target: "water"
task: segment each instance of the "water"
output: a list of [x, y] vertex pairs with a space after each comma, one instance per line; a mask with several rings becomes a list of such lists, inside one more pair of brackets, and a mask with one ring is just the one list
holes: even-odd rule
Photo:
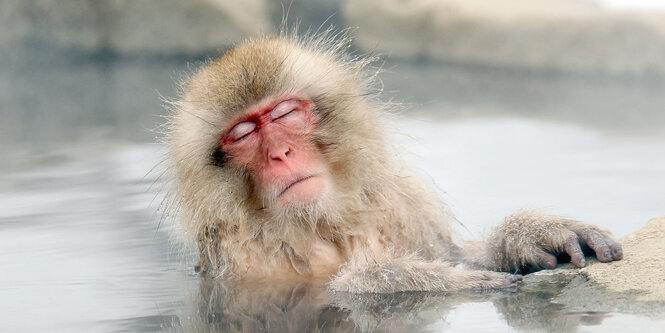
[[13, 174], [3, 188], [1, 229], [2, 239], [0, 264], [3, 268], [0, 306], [3, 319], [2, 329], [8, 332], [31, 331], [109, 331], [122, 327], [122, 322], [135, 318], [159, 316], [159, 305], [169, 311], [175, 290], [180, 289], [186, 267], [173, 264], [167, 257], [171, 250], [164, 230], [157, 230], [154, 220], [154, 210], [149, 204], [154, 195], [145, 192], [151, 180], [142, 176], [154, 161], [142, 159], [142, 155], [151, 151], [143, 147], [116, 148], [110, 153], [98, 155], [91, 159], [88, 154], [81, 156], [75, 152], [65, 159], [47, 167], [39, 167], [27, 172]]
[[490, 223], [498, 222], [501, 217], [521, 207], [545, 208], [554, 212], [608, 227], [619, 237], [635, 230], [650, 218], [662, 215], [665, 200], [665, 140], [649, 137], [615, 137], [603, 135], [578, 126], [525, 120], [475, 119], [446, 124], [429, 125], [425, 122], [412, 121], [404, 124], [405, 131], [413, 134], [415, 141], [407, 145], [415, 160], [447, 194], [448, 202], [452, 204], [460, 220], [474, 232], [480, 231]]
[[[338, 295], [331, 301], [322, 289], [306, 285], [228, 286], [197, 276], [193, 271], [194, 258], [180, 247], [179, 241], [169, 236], [170, 217], [158, 228], [160, 195], [149, 189], [157, 177], [148, 171], [161, 159], [161, 148], [154, 144], [101, 142], [83, 143], [7, 170], [0, 179], [0, 268], [0, 332], [65, 331], [69, 332], [112, 331], [144, 332], [159, 331], [238, 331], [243, 330], [310, 331], [317, 327], [324, 331], [369, 329], [379, 331], [442, 331], [461, 332], [496, 331], [570, 331], [599, 332], [620, 327], [654, 331], [664, 320], [624, 313], [576, 313], [550, 301], [554, 291], [459, 295], [405, 294], [360, 298], [350, 295]], [[469, 231], [459, 228], [466, 239], [499, 219], [512, 209], [525, 206], [541, 206], [610, 228], [615, 233], [622, 236], [640, 226], [650, 217], [662, 215], [665, 198], [665, 141], [657, 137], [610, 137], [584, 127], [533, 120], [484, 118], [441, 122], [423, 118], [397, 121], [399, 128], [414, 137], [397, 136], [397, 143], [413, 151], [404, 159], [418, 167], [446, 192], [445, 196]], [[22, 155], [38, 155], [43, 148], [22, 151]]]

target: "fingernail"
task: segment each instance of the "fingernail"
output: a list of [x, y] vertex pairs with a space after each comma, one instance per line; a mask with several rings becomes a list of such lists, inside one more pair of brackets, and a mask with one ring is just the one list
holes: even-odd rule
[[606, 258], [610, 258], [611, 260], [612, 256], [611, 252], [610, 250], [606, 250], [604, 253], [604, 255]]
[[614, 251], [616, 254], [621, 255], [622, 253], [622, 249], [620, 248], [615, 248]]
[[580, 261], [581, 266], [584, 267], [586, 266], [586, 261], [583, 257]]

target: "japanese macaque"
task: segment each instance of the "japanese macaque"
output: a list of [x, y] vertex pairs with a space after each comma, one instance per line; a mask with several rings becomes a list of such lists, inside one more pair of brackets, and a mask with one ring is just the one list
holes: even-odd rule
[[348, 38], [325, 35], [301, 39], [284, 35], [246, 40], [216, 59], [204, 65], [184, 83], [182, 97], [174, 103], [168, 138], [173, 183], [170, 194], [183, 228], [196, 239], [200, 252], [199, 267], [206, 272], [228, 279], [256, 280], [269, 279], [324, 281], [331, 290], [355, 293], [389, 293], [403, 291], [433, 291], [446, 292], [468, 289], [481, 290], [512, 287], [521, 282], [523, 269], [554, 268], [561, 257], [567, 256], [577, 268], [585, 266], [585, 253], [596, 255], [603, 262], [622, 259], [621, 247], [608, 232], [598, 227], [562, 217], [524, 210], [508, 217], [481, 241], [462, 243], [456, 242], [451, 225], [454, 219], [432, 189], [402, 164], [388, 143], [382, 120], [386, 107], [372, 92], [376, 71], [369, 68], [370, 59], [345, 54]]

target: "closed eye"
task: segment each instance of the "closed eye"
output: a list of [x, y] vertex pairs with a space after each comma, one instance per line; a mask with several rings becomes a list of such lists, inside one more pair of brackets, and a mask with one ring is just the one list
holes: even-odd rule
[[237, 142], [247, 137], [256, 130], [257, 125], [253, 122], [241, 122], [232, 128], [227, 135], [230, 140], [234, 142]]
[[282, 102], [275, 107], [273, 109], [270, 113], [270, 117], [273, 121], [287, 116], [292, 114], [299, 109], [298, 108], [299, 103], [295, 100], [289, 100]]
[[273, 119], [274, 120], [280, 119], [288, 116], [292, 114], [297, 110], [295, 109], [292, 110], [280, 116]]

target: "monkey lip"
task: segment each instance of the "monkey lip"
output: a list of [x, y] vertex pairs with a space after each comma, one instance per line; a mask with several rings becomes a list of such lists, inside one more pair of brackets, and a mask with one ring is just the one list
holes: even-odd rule
[[290, 189], [295, 185], [301, 183], [310, 179], [316, 176], [317, 175], [311, 175], [305, 177], [299, 178], [289, 184], [282, 190], [278, 196], [282, 196], [284, 193]]
[[322, 191], [324, 183], [323, 177], [315, 174], [298, 178], [291, 182], [282, 190], [278, 196], [282, 202], [291, 204], [312, 202], [317, 200]]

